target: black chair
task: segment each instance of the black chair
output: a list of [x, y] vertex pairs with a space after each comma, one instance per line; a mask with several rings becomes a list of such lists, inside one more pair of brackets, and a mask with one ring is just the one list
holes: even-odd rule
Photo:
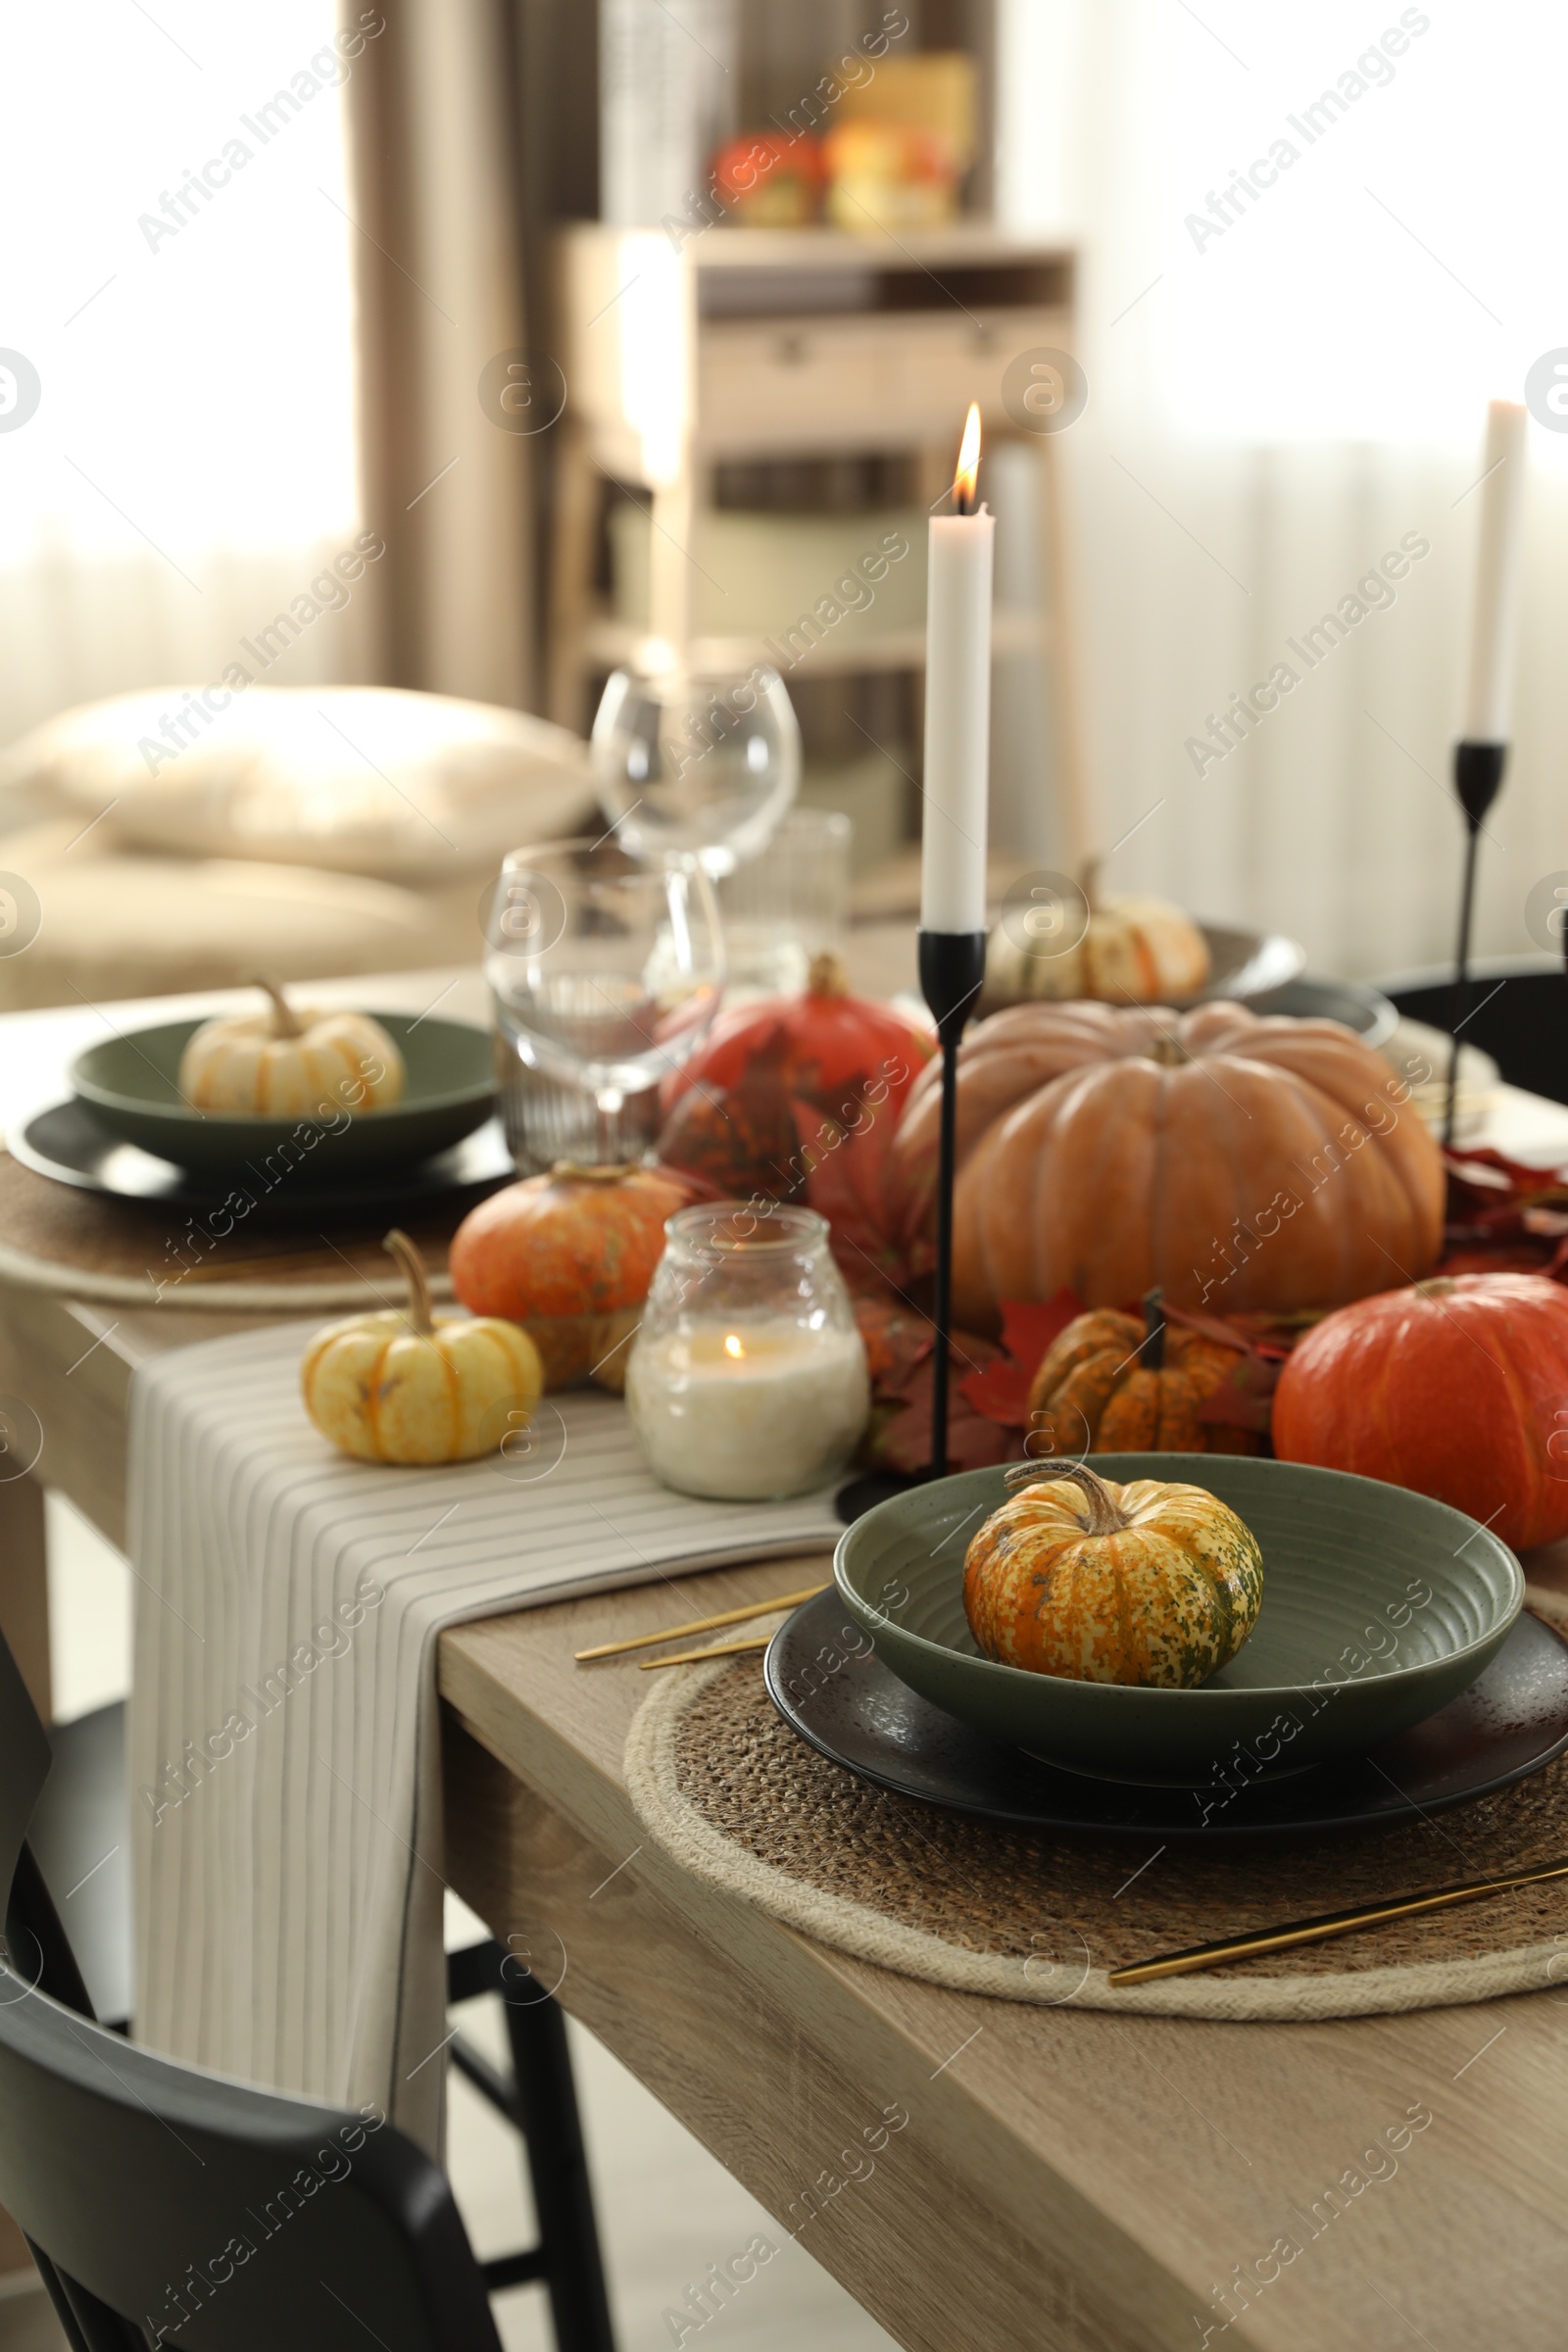
[[[444, 2177], [393, 2128], [207, 2077], [132, 2048], [98, 2023], [45, 1874], [24, 1840], [50, 1765], [50, 1747], [8, 1650], [0, 1641], [0, 1888], [11, 1886], [8, 1972], [0, 1979], [0, 2198], [26, 2231], [73, 2347], [118, 2352], [178, 2328], [182, 2343], [275, 2346], [282, 2327], [323, 2346], [343, 2343], [343, 2306], [390, 2347], [498, 2347], [486, 2294], [533, 2278], [547, 2287], [560, 2352], [614, 2352], [564, 2018], [558, 2004], [493, 1941], [449, 1956], [449, 1996], [455, 2004], [490, 1992], [503, 1998], [514, 2070], [511, 2083], [466, 2044], [453, 2044], [459, 2067], [524, 2136], [540, 2235], [536, 2247], [480, 2265], [472, 2258]], [[95, 1767], [63, 1776], [65, 1794], [41, 1810], [53, 1888], [74, 1895], [124, 1809], [122, 1722], [108, 1708], [60, 1744]], [[125, 1982], [128, 1934], [102, 1902], [91, 1938], [98, 1984]], [[227, 2214], [237, 2251], [201, 2235]], [[118, 1738], [119, 1793], [105, 1794]], [[306, 2288], [322, 2308], [312, 2318]]]

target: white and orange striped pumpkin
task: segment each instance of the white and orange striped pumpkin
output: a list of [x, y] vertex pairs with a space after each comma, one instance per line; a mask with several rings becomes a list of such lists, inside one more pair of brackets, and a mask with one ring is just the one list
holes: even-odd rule
[[369, 1015], [351, 1011], [296, 1013], [278, 987], [260, 980], [270, 1001], [266, 1011], [219, 1016], [203, 1024], [187, 1042], [180, 1060], [178, 1084], [185, 1101], [196, 1110], [227, 1116], [297, 1118], [340, 1106], [364, 1112], [388, 1107], [402, 1100], [406, 1071], [401, 1053], [385, 1029]]
[[327, 1326], [311, 1341], [302, 1362], [301, 1377], [305, 1406], [318, 1429], [343, 1450], [362, 1459], [403, 1464], [428, 1464], [469, 1460], [493, 1451], [527, 1427], [544, 1392], [543, 1365], [535, 1345], [520, 1325], [497, 1319], [431, 1315], [427, 1277], [418, 1251], [407, 1236], [394, 1230], [385, 1241], [410, 1285], [410, 1308], [354, 1316]]
[[1075, 943], [1059, 944], [1054, 936], [1055, 907], [1016, 908], [995, 927], [988, 942], [984, 1001], [987, 1011], [1033, 1001], [1097, 1000], [1121, 1005], [1171, 1003], [1193, 998], [1208, 981], [1212, 956], [1205, 933], [1185, 911], [1165, 900], [1148, 896], [1097, 897], [1098, 858], [1085, 864], [1080, 884], [1085, 909], [1084, 929]]

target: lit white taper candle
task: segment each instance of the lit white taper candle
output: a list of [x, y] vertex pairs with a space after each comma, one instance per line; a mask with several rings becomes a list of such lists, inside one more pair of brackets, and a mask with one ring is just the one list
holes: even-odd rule
[[994, 533], [995, 517], [975, 505], [980, 444], [980, 410], [970, 405], [954, 487], [956, 513], [930, 519], [929, 542], [925, 743], [922, 828], [921, 929], [942, 933], [976, 933], [985, 928]]
[[1466, 742], [1499, 744], [1508, 741], [1517, 632], [1524, 490], [1527, 460], [1528, 411], [1521, 405], [1496, 399], [1489, 405], [1485, 450], [1483, 498], [1467, 684], [1461, 737]]

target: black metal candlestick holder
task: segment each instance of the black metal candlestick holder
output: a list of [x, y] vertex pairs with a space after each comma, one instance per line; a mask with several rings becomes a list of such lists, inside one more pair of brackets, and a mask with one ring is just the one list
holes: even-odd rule
[[986, 933], [948, 933], [921, 929], [918, 934], [918, 971], [922, 994], [935, 1020], [943, 1059], [940, 1144], [938, 1165], [931, 1453], [930, 1476], [946, 1474], [951, 1341], [954, 1197], [956, 1166], [956, 1068], [958, 1043], [984, 983]]
[[1454, 750], [1454, 788], [1466, 820], [1467, 830], [1455, 963], [1451, 1042], [1444, 1135], [1445, 1146], [1452, 1147], [1455, 1137], [1459, 1057], [1459, 1032], [1469, 1016], [1471, 992], [1469, 972], [1475, 878], [1479, 836], [1483, 821], [1501, 785], [1507, 757], [1507, 744], [1459, 741]]

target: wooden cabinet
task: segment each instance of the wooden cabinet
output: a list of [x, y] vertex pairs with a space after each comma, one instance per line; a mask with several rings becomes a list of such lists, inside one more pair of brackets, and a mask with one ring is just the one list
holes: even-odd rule
[[[595, 676], [660, 640], [692, 667], [719, 669], [766, 658], [761, 639], [701, 637], [693, 620], [693, 536], [699, 511], [713, 498], [715, 468], [730, 463], [851, 456], [911, 458], [921, 505], [936, 503], [951, 475], [967, 403], [979, 401], [988, 438], [1023, 438], [1037, 454], [1046, 596], [1040, 612], [998, 613], [998, 652], [1036, 648], [1051, 671], [1049, 710], [1070, 840], [1085, 839], [1070, 644], [1061, 586], [1067, 569], [1054, 436], [1035, 427], [1007, 371], [1027, 352], [1072, 351], [1072, 254], [971, 224], [906, 239], [832, 230], [616, 230], [582, 224], [565, 231], [559, 254], [567, 402], [558, 482], [551, 628], [551, 714], [582, 729]], [[646, 631], [619, 621], [592, 591], [605, 483], [648, 499], [652, 517], [650, 607]], [[924, 642], [915, 630], [857, 650], [825, 647], [801, 666], [921, 669]]]

